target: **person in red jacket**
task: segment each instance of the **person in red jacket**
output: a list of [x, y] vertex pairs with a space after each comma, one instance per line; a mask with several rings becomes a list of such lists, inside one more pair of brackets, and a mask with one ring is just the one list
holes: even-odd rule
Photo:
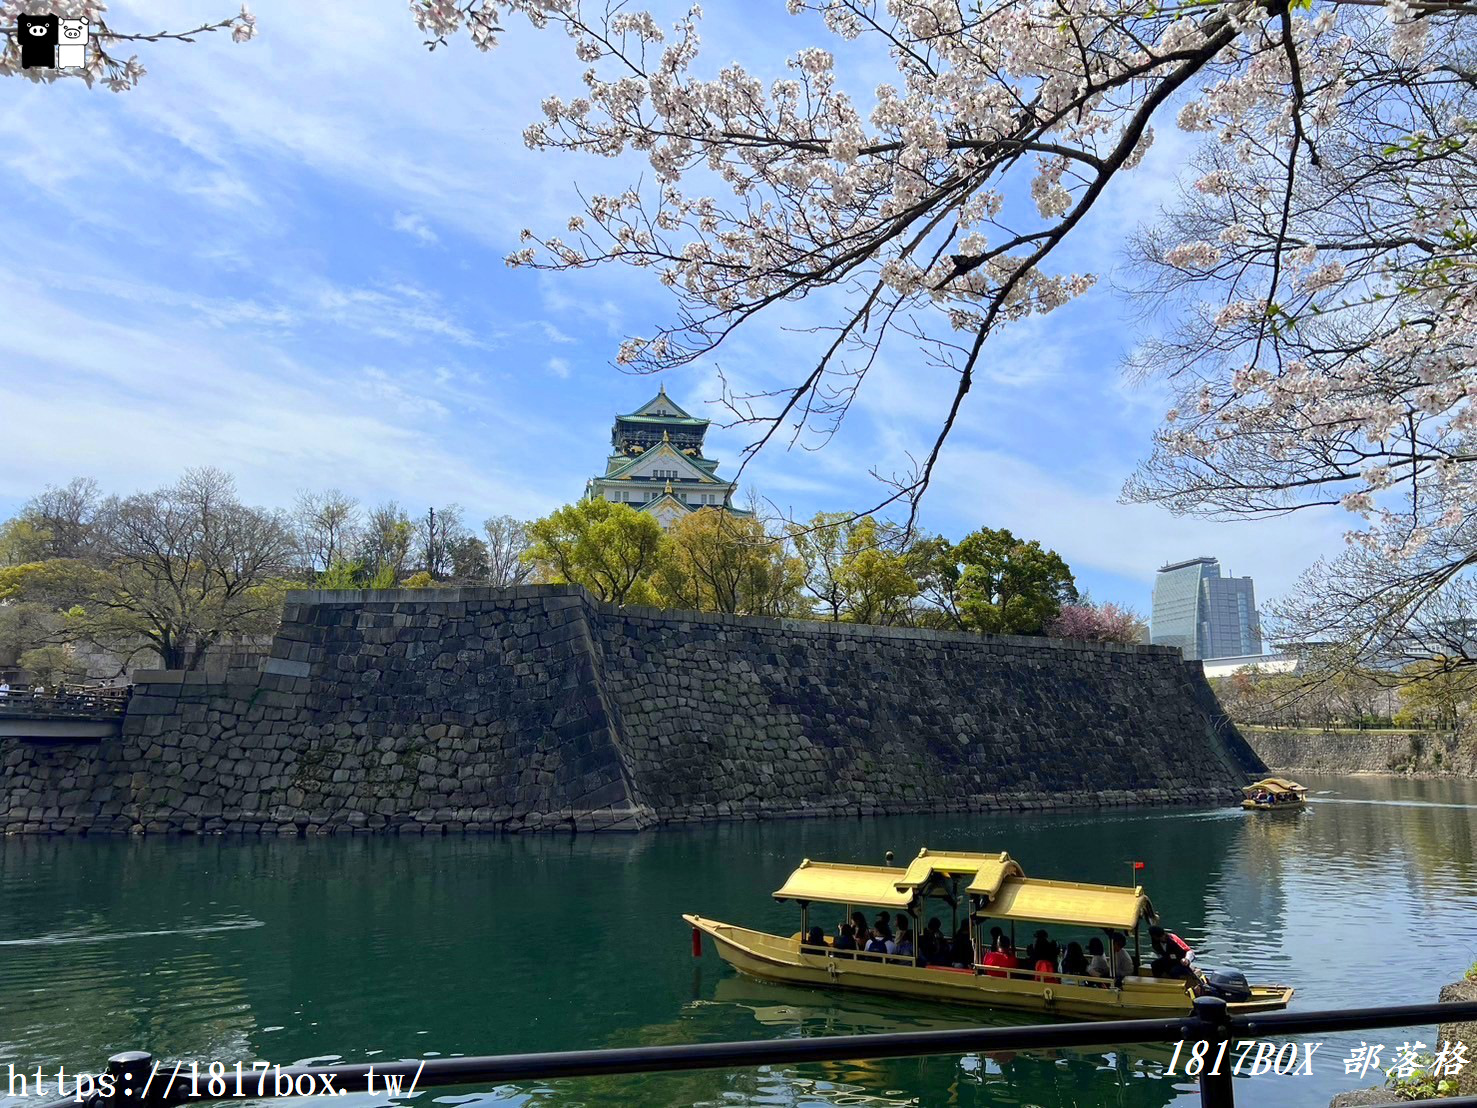
[[995, 977], [1004, 977], [1008, 975], [1000, 970], [1015, 969], [1019, 967], [1019, 963], [1012, 950], [1009, 938], [1002, 933], [996, 937], [995, 948], [988, 953], [984, 960], [984, 965], [988, 967], [997, 967], [997, 970], [987, 970], [987, 975]]

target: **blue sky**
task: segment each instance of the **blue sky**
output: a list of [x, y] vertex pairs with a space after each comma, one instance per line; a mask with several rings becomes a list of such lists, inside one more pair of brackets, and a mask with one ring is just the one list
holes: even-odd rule
[[[337, 486], [369, 502], [395, 498], [412, 509], [458, 501], [474, 521], [499, 512], [532, 517], [576, 497], [605, 457], [612, 413], [632, 410], [657, 388], [610, 365], [620, 339], [670, 319], [671, 302], [657, 283], [629, 270], [547, 275], [504, 267], [520, 228], [558, 229], [578, 207], [575, 191], [632, 181], [638, 165], [529, 152], [520, 139], [544, 95], [571, 93], [579, 75], [562, 35], [541, 35], [515, 21], [498, 51], [479, 55], [465, 40], [429, 54], [401, 0], [254, 3], [261, 37], [241, 46], [222, 36], [140, 49], [149, 73], [136, 90], [119, 96], [69, 81], [41, 87], [14, 77], [0, 82], [0, 241], [0, 513], [46, 484], [85, 474], [122, 493], [160, 484], [192, 464], [226, 467], [252, 502], [287, 505], [297, 489]], [[1137, 308], [1112, 289], [1122, 234], [1168, 199], [1188, 140], [1165, 129], [1141, 169], [1116, 184], [1061, 264], [1099, 273], [1098, 289], [1068, 307], [1000, 334], [923, 510], [923, 525], [954, 537], [980, 525], [1007, 527], [1059, 550], [1094, 597], [1146, 610], [1156, 565], [1208, 552], [1234, 573], [1255, 576], [1260, 600], [1287, 590], [1308, 563], [1343, 546], [1338, 514], [1241, 523], [1181, 519], [1116, 500], [1166, 404], [1156, 389], [1124, 384], [1118, 364], [1143, 327]], [[880, 492], [868, 473], [924, 449], [951, 387], [898, 346], [872, 375], [842, 433], [822, 451], [772, 449], [749, 468], [745, 483], [794, 513], [870, 505]], [[695, 413], [719, 420], [717, 369], [746, 382], [774, 382], [811, 364], [818, 337], [782, 329], [805, 318], [805, 305], [737, 337], [716, 359], [663, 378], [669, 393]], [[740, 60], [767, 79], [784, 74], [784, 53], [812, 41], [812, 26], [786, 15], [780, 0], [712, 0], [702, 26], [709, 62]], [[204, 3], [113, 4], [114, 26], [178, 28], [200, 22]], [[732, 460], [747, 434], [714, 427], [710, 453]]]

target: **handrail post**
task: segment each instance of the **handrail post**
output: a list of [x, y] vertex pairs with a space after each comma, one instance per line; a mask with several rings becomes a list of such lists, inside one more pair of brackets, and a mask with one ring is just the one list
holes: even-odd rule
[[1193, 1001], [1195, 1034], [1209, 1043], [1199, 1077], [1199, 1088], [1202, 1108], [1234, 1108], [1234, 1095], [1229, 1055], [1229, 1036], [1230, 1018], [1226, 1002], [1219, 997], [1201, 996]]
[[111, 1056], [108, 1061], [109, 1072], [114, 1082], [114, 1090], [111, 1100], [104, 1102], [103, 1108], [146, 1108], [150, 1099], [145, 1096], [150, 1084], [150, 1076], [153, 1065], [153, 1055], [143, 1051], [126, 1051]]

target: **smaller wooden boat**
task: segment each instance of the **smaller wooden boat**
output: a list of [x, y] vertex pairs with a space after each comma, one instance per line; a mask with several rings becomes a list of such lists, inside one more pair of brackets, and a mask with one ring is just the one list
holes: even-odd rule
[[1307, 788], [1296, 782], [1278, 777], [1265, 777], [1243, 788], [1244, 798], [1241, 806], [1248, 810], [1271, 811], [1299, 810], [1305, 807], [1307, 802]]

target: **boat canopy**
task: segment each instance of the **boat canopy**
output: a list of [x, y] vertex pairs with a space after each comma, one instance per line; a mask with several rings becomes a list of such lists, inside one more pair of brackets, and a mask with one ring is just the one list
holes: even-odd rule
[[1140, 918], [1155, 919], [1151, 904], [1140, 887], [1113, 886], [1027, 878], [1020, 865], [1005, 853], [931, 852], [924, 848], [906, 869], [804, 860], [774, 895], [777, 901], [788, 900], [908, 909], [921, 897], [934, 892], [947, 878], [964, 877], [971, 881], [965, 890], [980, 906], [974, 914], [981, 917], [1132, 930]]
[[1278, 777], [1266, 777], [1244, 787], [1242, 791], [1248, 795], [1257, 790], [1294, 793], [1306, 793], [1308, 789], [1297, 782]]
[[983, 918], [1041, 922], [1061, 925], [1101, 927], [1132, 931], [1142, 917], [1152, 922], [1156, 917], [1142, 887], [1113, 886], [1011, 876], [1002, 881], [998, 890], [974, 915]]
[[966, 892], [976, 896], [993, 896], [1007, 877], [1024, 877], [1023, 870], [1007, 853], [933, 852], [924, 847], [906, 869], [804, 860], [782, 887], [773, 894], [777, 900], [811, 901], [907, 908], [919, 897], [928, 895], [946, 886], [948, 879], [962, 877], [970, 880]]
[[920, 891], [926, 890], [939, 879], [963, 876], [971, 879], [966, 891], [975, 895], [992, 895], [1006, 876], [1024, 876], [1023, 870], [1007, 853], [933, 852], [923, 848], [898, 881], [898, 886]]
[[805, 859], [774, 895], [775, 899], [863, 905], [906, 909], [915, 898], [915, 890], [909, 886], [898, 887], [906, 871], [896, 867], [879, 867], [841, 863], [817, 862]]

